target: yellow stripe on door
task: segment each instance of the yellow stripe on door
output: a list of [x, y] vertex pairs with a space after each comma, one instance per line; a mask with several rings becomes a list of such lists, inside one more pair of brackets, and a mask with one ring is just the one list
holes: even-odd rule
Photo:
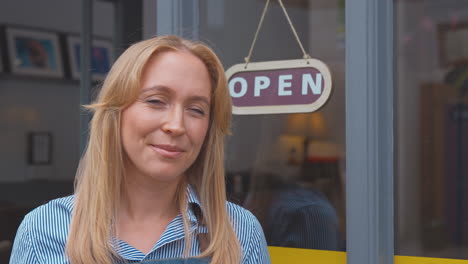
[[336, 251], [317, 250], [307, 249], [288, 248], [280, 247], [269, 247], [269, 251], [272, 262], [272, 264], [286, 264], [305, 263], [322, 264], [320, 263], [333, 264], [346, 264], [346, 252]]
[[467, 264], [468, 260], [447, 259], [437, 258], [416, 257], [402, 256], [395, 256], [395, 264]]
[[[269, 251], [271, 258], [273, 264], [291, 264], [300, 263], [323, 264], [346, 264], [346, 252], [338, 251], [315, 250], [307, 249], [288, 248], [280, 247], [269, 247]], [[395, 256], [394, 264], [468, 264], [468, 260], [445, 259], [437, 258], [416, 257], [402, 256]]]

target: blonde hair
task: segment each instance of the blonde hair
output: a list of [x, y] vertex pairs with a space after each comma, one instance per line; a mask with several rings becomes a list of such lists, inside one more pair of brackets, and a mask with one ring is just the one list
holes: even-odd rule
[[199, 197], [203, 212], [203, 218], [209, 231], [209, 244], [199, 257], [211, 257], [211, 263], [222, 263], [235, 264], [240, 263], [241, 249], [226, 209], [226, 199], [224, 175], [224, 136], [229, 133], [231, 117], [231, 102], [222, 65], [213, 51], [204, 44], [192, 42], [175, 36], [162, 36], [139, 42], [128, 48], [118, 59], [110, 70], [96, 101], [87, 107], [94, 112], [90, 125], [90, 132], [88, 145], [78, 167], [75, 183], [75, 201], [66, 251], [72, 264], [96, 263], [103, 264], [111, 263], [113, 259], [118, 257], [111, 239], [115, 231], [113, 221], [119, 209], [120, 193], [124, 176], [123, 150], [121, 145], [120, 124], [122, 110], [134, 102], [140, 93], [142, 74], [146, 64], [150, 58], [162, 52], [173, 51], [189, 52], [203, 61], [209, 73], [212, 82], [211, 97], [210, 122], [205, 141], [198, 157], [186, 173], [186, 180], [182, 181], [178, 188], [178, 204], [183, 217], [186, 236], [186, 254], [191, 240], [188, 231], [186, 188], [189, 183]]

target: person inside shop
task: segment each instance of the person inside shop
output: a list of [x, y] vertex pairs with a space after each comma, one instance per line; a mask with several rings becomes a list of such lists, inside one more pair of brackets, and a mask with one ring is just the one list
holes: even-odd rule
[[259, 220], [265, 232], [267, 242], [269, 246], [327, 250], [344, 250], [338, 214], [337, 210], [323, 191], [319, 189], [313, 181], [303, 180], [309, 176], [302, 171], [291, 170], [283, 166], [270, 164], [267, 169], [258, 169], [254, 170], [249, 190], [244, 206], [253, 212]]
[[213, 51], [206, 45], [172, 36], [161, 36], [142, 41], [132, 45], [118, 58], [105, 79], [96, 101], [85, 107], [94, 113], [90, 123], [88, 144], [77, 171], [74, 195], [54, 200], [33, 210], [24, 219], [17, 232], [10, 261], [13, 264], [40, 263], [102, 264], [115, 263], [211, 263], [215, 264], [254, 263], [270, 263], [265, 237], [258, 221], [249, 211], [226, 201], [224, 174], [224, 137], [229, 132], [231, 116], [231, 101], [222, 65]]

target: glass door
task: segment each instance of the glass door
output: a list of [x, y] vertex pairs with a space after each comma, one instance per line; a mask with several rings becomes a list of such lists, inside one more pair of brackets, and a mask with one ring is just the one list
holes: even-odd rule
[[[320, 259], [329, 263], [346, 263], [346, 209], [345, 184], [346, 165], [345, 82], [345, 1], [284, 1], [284, 5], [308, 54], [326, 63], [332, 72], [333, 90], [332, 95], [324, 107], [313, 113], [249, 115], [234, 115], [232, 135], [227, 142], [226, 165], [227, 189], [230, 200], [247, 208], [258, 218], [265, 232], [273, 263], [296, 262], [313, 262]], [[218, 52], [226, 69], [235, 64], [242, 63], [247, 55], [263, 10], [267, 0], [204, 0], [193, 6], [182, 5], [182, 18], [175, 27], [176, 32], [189, 37], [193, 36], [210, 44]], [[302, 59], [302, 54], [278, 1], [270, 1], [250, 62]], [[168, 30], [161, 27], [168, 24], [161, 21], [160, 31]]]

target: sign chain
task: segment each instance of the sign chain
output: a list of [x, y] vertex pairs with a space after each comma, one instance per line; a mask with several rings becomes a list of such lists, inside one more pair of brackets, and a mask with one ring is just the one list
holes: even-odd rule
[[303, 58], [306, 59], [310, 59], [310, 55], [307, 53], [306, 52], [304, 48], [294, 27], [294, 26], [291, 21], [286, 9], [283, 4], [282, 0], [278, 0], [286, 17], [296, 39], [303, 53]]
[[[259, 32], [262, 26], [269, 4], [270, 0], [267, 0], [264, 8], [255, 34], [247, 57], [244, 58], [244, 59], [246, 63], [244, 68], [247, 68], [248, 64], [249, 64], [250, 60], [258, 35]], [[300, 48], [303, 53], [303, 58], [306, 60], [311, 58], [309, 54], [307, 53], [306, 52], [295, 29], [293, 24], [282, 1], [283, 0], [278, 0], [279, 3], [287, 19], [293, 33], [300, 47]]]
[[252, 54], [258, 35], [258, 34], [263, 23], [264, 18], [269, 5], [270, 0], [267, 0], [261, 16], [261, 18], [257, 27], [257, 29], [253, 40], [250, 48], [249, 53], [247, 57], [245, 57], [245, 61], [246, 63], [245, 67], [246, 69], [249, 62], [250, 62], [250, 58]]

